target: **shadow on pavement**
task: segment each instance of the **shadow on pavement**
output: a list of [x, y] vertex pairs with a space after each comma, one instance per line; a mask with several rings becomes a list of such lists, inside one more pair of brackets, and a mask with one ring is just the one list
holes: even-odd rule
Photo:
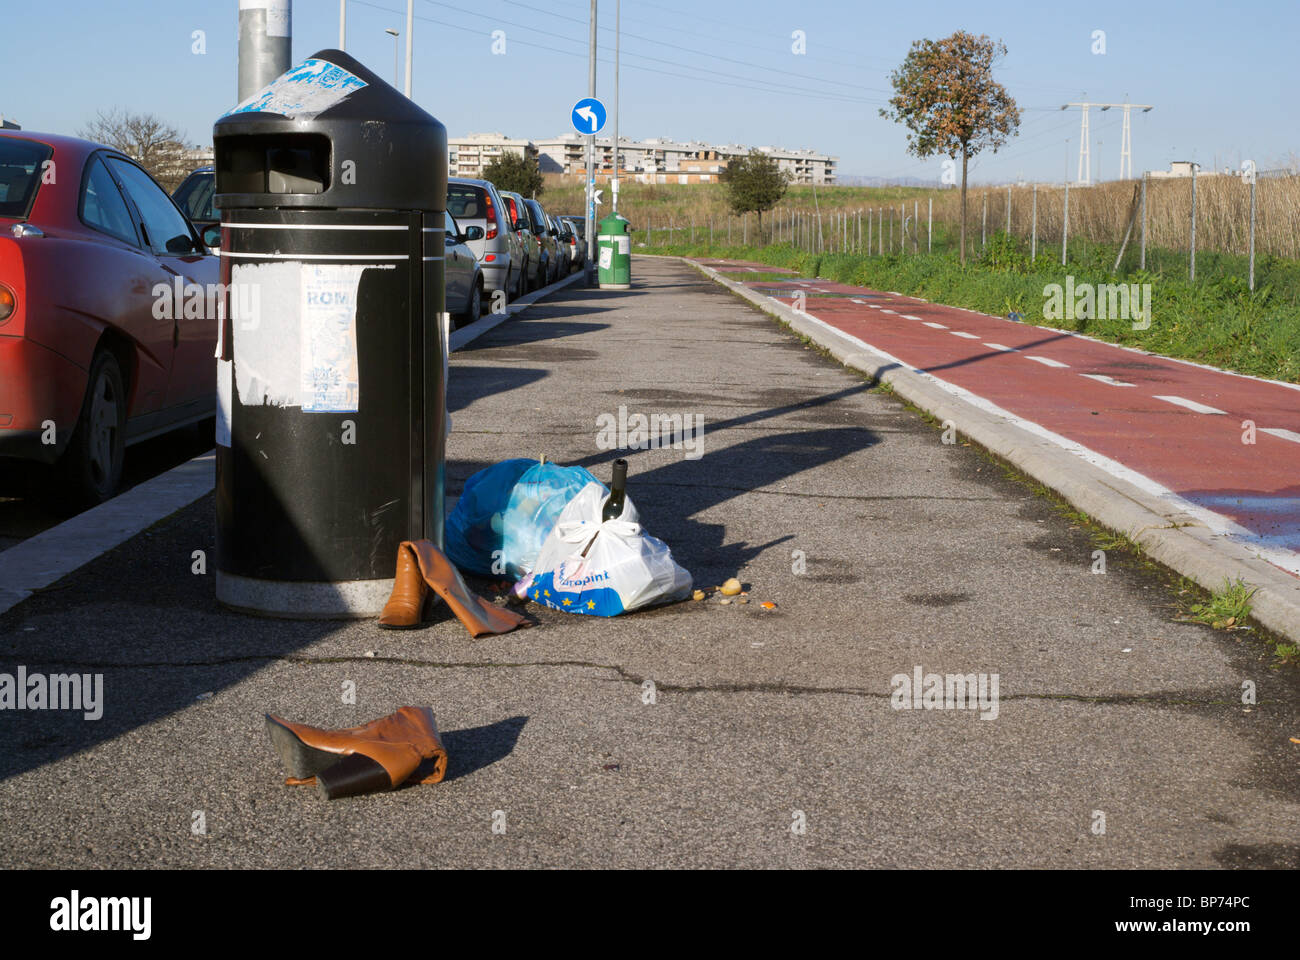
[[448, 754], [448, 767], [444, 780], [450, 781], [469, 775], [506, 757], [513, 751], [529, 717], [518, 715], [487, 725], [442, 733], [442, 739]]

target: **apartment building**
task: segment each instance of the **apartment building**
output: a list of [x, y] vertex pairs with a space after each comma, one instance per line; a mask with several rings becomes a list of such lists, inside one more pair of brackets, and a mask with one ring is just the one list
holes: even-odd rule
[[[665, 138], [637, 140], [619, 137], [619, 161], [622, 177], [642, 182], [675, 183], [715, 182], [731, 159], [748, 154], [750, 147], [738, 144], [716, 145], [700, 142], [680, 142]], [[758, 149], [776, 159], [781, 169], [789, 172], [792, 182], [823, 185], [835, 184], [838, 158], [808, 150], [791, 150], [764, 145]], [[586, 161], [586, 138], [572, 133], [534, 142], [541, 172], [578, 176], [584, 175]], [[597, 137], [596, 142], [595, 171], [597, 180], [604, 181], [613, 175], [613, 137]]]
[[462, 138], [449, 139], [448, 144], [449, 175], [470, 178], [480, 178], [485, 166], [507, 153], [512, 153], [537, 161], [538, 150], [531, 140], [510, 138], [501, 133], [472, 133]]

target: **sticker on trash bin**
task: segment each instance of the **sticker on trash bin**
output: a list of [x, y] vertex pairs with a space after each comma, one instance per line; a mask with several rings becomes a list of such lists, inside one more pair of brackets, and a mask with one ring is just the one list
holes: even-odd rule
[[292, 119], [312, 119], [368, 84], [352, 73], [326, 60], [310, 58], [287, 72], [228, 112], [226, 116], [244, 112], [266, 112], [280, 114]]
[[620, 254], [630, 254], [630, 236], [626, 235], [617, 235], [615, 238], [617, 246], [617, 252]]
[[303, 412], [354, 412], [358, 411], [359, 391], [356, 326], [357, 292], [361, 275], [366, 268], [360, 265], [303, 264], [301, 276], [301, 378], [299, 395]]
[[599, 269], [609, 269], [612, 264], [613, 249], [609, 247], [602, 247], [599, 254]]
[[215, 426], [215, 442], [219, 445], [229, 448], [231, 444], [231, 418], [233, 366], [231, 361], [217, 359], [217, 412]]
[[239, 10], [252, 9], [264, 9], [266, 13], [266, 35], [273, 37], [291, 37], [291, 13], [290, 0], [239, 0]]

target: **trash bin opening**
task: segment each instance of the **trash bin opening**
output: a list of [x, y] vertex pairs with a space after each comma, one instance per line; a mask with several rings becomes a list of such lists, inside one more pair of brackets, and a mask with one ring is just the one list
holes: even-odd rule
[[225, 143], [219, 137], [215, 149], [218, 182], [223, 193], [319, 194], [330, 188], [330, 140], [326, 135], [305, 133], [239, 136]]

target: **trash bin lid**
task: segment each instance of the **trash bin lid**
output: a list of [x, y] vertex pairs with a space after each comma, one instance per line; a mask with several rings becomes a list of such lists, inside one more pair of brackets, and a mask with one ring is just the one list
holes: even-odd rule
[[329, 48], [310, 56], [218, 119], [213, 127], [217, 207], [300, 207], [445, 210], [448, 155], [446, 127], [350, 55]]
[[629, 221], [619, 213], [610, 213], [603, 218], [599, 224], [599, 232], [603, 234], [622, 234], [627, 232]]

